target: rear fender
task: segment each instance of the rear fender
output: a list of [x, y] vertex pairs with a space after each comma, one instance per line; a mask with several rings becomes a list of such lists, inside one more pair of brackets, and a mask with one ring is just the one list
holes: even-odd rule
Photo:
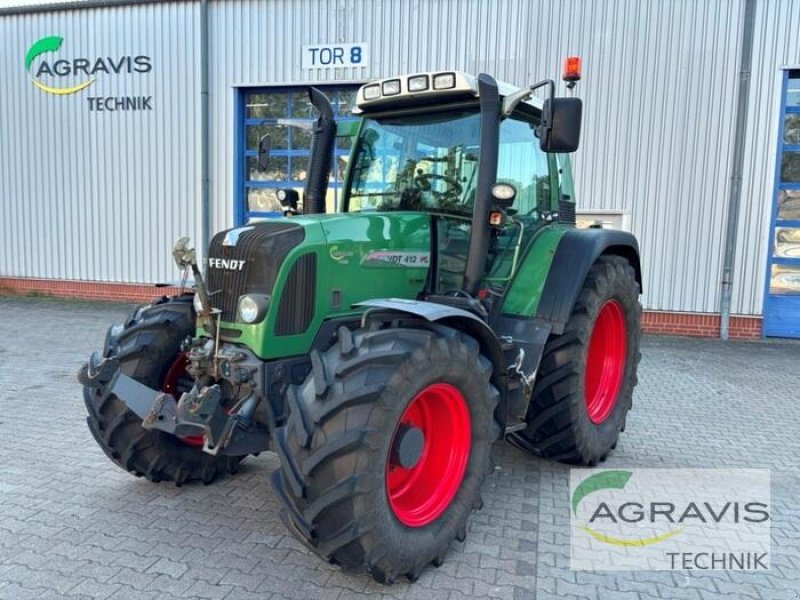
[[551, 324], [553, 334], [557, 335], [562, 333], [588, 273], [595, 262], [603, 255], [614, 255], [626, 258], [634, 268], [641, 293], [642, 281], [638, 243], [633, 235], [625, 231], [600, 229], [570, 229], [561, 237], [551, 264], [537, 310], [536, 317]]

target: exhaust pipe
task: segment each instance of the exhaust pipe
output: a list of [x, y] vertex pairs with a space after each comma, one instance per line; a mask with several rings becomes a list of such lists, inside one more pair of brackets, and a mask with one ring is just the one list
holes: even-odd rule
[[326, 206], [326, 195], [332, 166], [335, 140], [337, 130], [333, 112], [330, 102], [326, 96], [317, 88], [311, 87], [309, 91], [310, 101], [320, 114], [319, 119], [314, 123], [309, 169], [304, 190], [304, 197], [303, 212], [307, 214], [324, 213]]

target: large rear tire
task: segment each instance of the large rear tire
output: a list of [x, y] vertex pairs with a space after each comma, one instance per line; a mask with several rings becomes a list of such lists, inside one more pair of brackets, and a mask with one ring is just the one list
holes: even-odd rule
[[[90, 431], [107, 456], [116, 464], [126, 471], [154, 482], [170, 481], [179, 486], [186, 482], [197, 480], [209, 484], [224, 472], [234, 473], [243, 457], [213, 456], [203, 452], [197, 439], [176, 437], [161, 431], [144, 429], [140, 418], [113, 394], [104, 395], [95, 389], [84, 386], [84, 399], [89, 415], [87, 420]], [[150, 387], [178, 395], [192, 388], [193, 380], [185, 371], [185, 358], [181, 352], [181, 344], [186, 337], [194, 333], [195, 321], [191, 294], [158, 300], [153, 304], [137, 308], [124, 324], [111, 327], [106, 337], [104, 357], [116, 357], [123, 373]]]
[[616, 446], [620, 432], [624, 430], [627, 415], [632, 405], [632, 394], [637, 381], [637, 368], [640, 357], [640, 290], [634, 269], [626, 259], [616, 256], [603, 256], [591, 267], [563, 334], [551, 337], [545, 347], [528, 414], [528, 428], [508, 436], [514, 445], [541, 456], [573, 464], [597, 465]]
[[399, 575], [414, 580], [429, 563], [440, 565], [453, 539], [464, 540], [469, 513], [480, 504], [480, 487], [490, 467], [490, 450], [500, 431], [493, 415], [500, 396], [490, 381], [493, 369], [475, 340], [448, 328], [399, 328], [353, 332], [341, 327], [338, 343], [324, 353], [311, 353], [313, 369], [304, 383], [290, 389], [288, 397], [290, 412], [286, 425], [278, 429], [274, 440], [282, 464], [272, 480], [284, 507], [283, 516], [290, 529], [317, 554], [349, 571], [366, 572], [379, 582], [392, 583]]

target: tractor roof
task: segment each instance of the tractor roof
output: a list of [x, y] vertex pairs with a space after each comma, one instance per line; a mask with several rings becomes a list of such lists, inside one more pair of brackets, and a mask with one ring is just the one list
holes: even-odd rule
[[[438, 99], [453, 100], [460, 98], [475, 98], [479, 96], [477, 77], [458, 71], [437, 71], [412, 74], [371, 81], [360, 88], [357, 95], [355, 113], [360, 113], [374, 109], [384, 109], [410, 105], [435, 103]], [[508, 97], [521, 92], [523, 88], [501, 81], [497, 81], [500, 97]], [[532, 95], [523, 102], [540, 110], [543, 101]]]

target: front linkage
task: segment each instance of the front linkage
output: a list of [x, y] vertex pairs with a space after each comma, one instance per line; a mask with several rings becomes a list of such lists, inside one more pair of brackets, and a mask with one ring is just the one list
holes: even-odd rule
[[[222, 454], [238, 456], [261, 452], [269, 448], [269, 431], [255, 423], [255, 412], [261, 398], [265, 396], [260, 375], [264, 363], [245, 348], [220, 343], [218, 334], [214, 339], [189, 337], [181, 343], [181, 354], [187, 362], [186, 370], [196, 383], [177, 399], [171, 392], [150, 387], [123, 372], [116, 356], [103, 357], [96, 351], [79, 372], [79, 380], [103, 398], [111, 394], [124, 400], [130, 410], [142, 419], [141, 426], [147, 430], [158, 430], [183, 439], [203, 439], [203, 451], [211, 455]], [[192, 272], [195, 282], [194, 308], [197, 312], [197, 322], [208, 331], [219, 333], [218, 311], [212, 307], [204, 280], [197, 264], [195, 250], [188, 247], [188, 238], [180, 238], [172, 253], [176, 263], [185, 273]], [[233, 406], [225, 401], [230, 397], [236, 398]], [[229, 390], [236, 390], [235, 395], [228, 394]]]
[[[148, 430], [158, 430], [181, 438], [204, 437], [203, 450], [212, 455], [219, 453], [235, 456], [257, 453], [269, 449], [269, 432], [256, 424], [254, 414], [258, 402], [257, 379], [254, 375], [261, 367], [261, 361], [239, 348], [223, 345], [217, 353], [213, 353], [213, 342], [196, 338], [187, 356], [190, 363], [187, 371], [200, 374], [196, 378], [198, 384], [177, 399], [172, 394], [149, 387], [122, 372], [117, 357], [102, 358], [96, 351], [79, 372], [79, 381], [104, 397], [110, 395], [125, 399], [125, 403], [142, 421], [141, 426]], [[222, 387], [226, 381], [231, 386], [253, 386], [253, 391], [230, 409], [224, 407]], [[202, 381], [212, 382], [207, 364], [213, 364], [223, 381], [203, 386]]]

